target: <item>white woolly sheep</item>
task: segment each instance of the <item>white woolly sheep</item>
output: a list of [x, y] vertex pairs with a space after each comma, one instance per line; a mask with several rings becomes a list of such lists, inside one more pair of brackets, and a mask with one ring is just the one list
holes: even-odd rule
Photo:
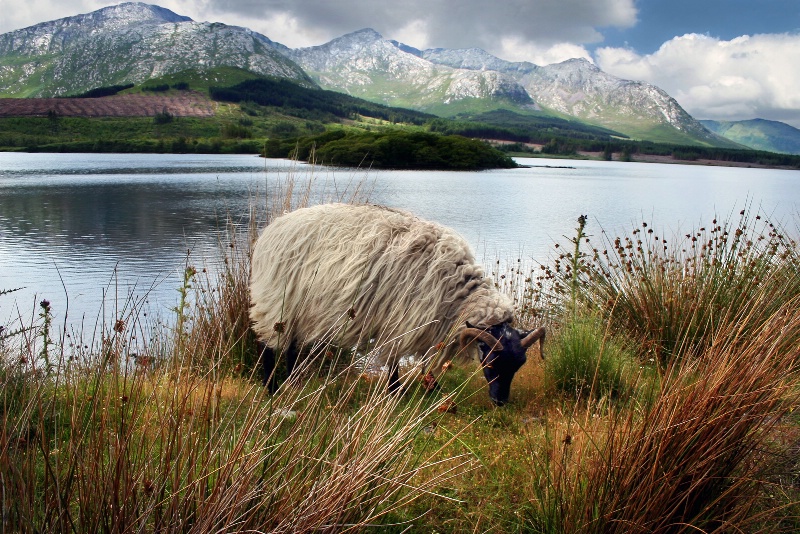
[[491, 399], [500, 406], [507, 402], [514, 373], [526, 362], [526, 349], [538, 340], [544, 341], [545, 327], [525, 332], [512, 327], [513, 307], [511, 300], [499, 292], [477, 264], [467, 242], [451, 229], [399, 210], [373, 205], [326, 204], [302, 209], [279, 216], [264, 229], [253, 250], [251, 278], [251, 325], [260, 341], [264, 381], [274, 393], [277, 386], [274, 376], [276, 350], [285, 354], [288, 374], [294, 369], [299, 347], [320, 340], [330, 340], [340, 347], [377, 346], [381, 363], [388, 365], [390, 390], [399, 387], [398, 360], [405, 355], [427, 358], [436, 353], [432, 366], [438, 370], [443, 362], [474, 351], [468, 349], [477, 344]]

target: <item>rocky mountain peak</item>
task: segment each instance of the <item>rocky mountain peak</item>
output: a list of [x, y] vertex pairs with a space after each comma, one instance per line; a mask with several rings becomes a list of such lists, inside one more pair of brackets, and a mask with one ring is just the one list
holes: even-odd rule
[[348, 46], [359, 45], [368, 45], [376, 42], [383, 41], [383, 36], [378, 32], [370, 28], [365, 28], [344, 35], [340, 37], [336, 38], [321, 46], [326, 47]]
[[193, 21], [190, 17], [179, 15], [166, 8], [140, 2], [125, 2], [117, 5], [106, 7], [85, 15], [79, 15], [72, 18], [82, 18], [87, 22], [93, 22], [106, 24], [112, 24], [116, 22], [126, 24], [157, 24], [186, 22]]
[[479, 48], [455, 49], [434, 48], [425, 50], [421, 56], [427, 60], [437, 64], [445, 65], [455, 68], [460, 68], [474, 70], [491, 70], [509, 74], [535, 71], [539, 66], [529, 62], [511, 62], [503, 60]]

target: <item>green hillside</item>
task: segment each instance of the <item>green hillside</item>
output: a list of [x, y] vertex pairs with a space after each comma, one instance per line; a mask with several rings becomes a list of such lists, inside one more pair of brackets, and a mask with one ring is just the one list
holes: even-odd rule
[[704, 120], [700, 122], [710, 130], [734, 142], [753, 149], [792, 154], [800, 154], [800, 130], [782, 122], [758, 119], [739, 121], [718, 121]]

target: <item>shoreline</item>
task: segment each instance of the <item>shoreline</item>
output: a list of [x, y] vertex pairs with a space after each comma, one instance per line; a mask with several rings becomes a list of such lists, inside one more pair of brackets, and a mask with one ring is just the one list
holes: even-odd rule
[[[762, 169], [789, 170], [798, 171], [800, 168], [791, 166], [767, 165], [763, 164], [698, 158], [697, 160], [688, 160], [678, 159], [672, 156], [668, 156], [641, 154], [631, 154], [629, 161], [623, 161], [616, 152], [610, 161], [626, 163], [650, 163], [679, 165], [732, 167]], [[516, 152], [508, 153], [512, 157], [521, 158], [562, 160], [566, 161], [575, 160], [590, 160], [603, 161], [602, 152], [594, 152], [580, 151], [575, 155], [559, 155], [535, 153]]]

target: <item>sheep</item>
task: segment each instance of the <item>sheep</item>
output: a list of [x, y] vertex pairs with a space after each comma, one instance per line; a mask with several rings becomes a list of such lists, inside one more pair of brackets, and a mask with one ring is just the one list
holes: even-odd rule
[[499, 406], [508, 402], [512, 377], [526, 361], [526, 350], [538, 339], [540, 355], [545, 335], [544, 327], [524, 332], [511, 326], [514, 308], [511, 299], [500, 292], [476, 262], [467, 242], [453, 230], [397, 209], [372, 205], [324, 204], [292, 211], [274, 219], [261, 233], [252, 251], [250, 321], [258, 340], [264, 382], [273, 394], [277, 387], [274, 375], [276, 350], [285, 355], [288, 375], [294, 370], [299, 348], [315, 341], [332, 339], [340, 347], [376, 346], [380, 363], [389, 368], [389, 390], [399, 388], [399, 358], [412, 355], [439, 370], [442, 363], [468, 354], [479, 359], [488, 382], [490, 398]]

